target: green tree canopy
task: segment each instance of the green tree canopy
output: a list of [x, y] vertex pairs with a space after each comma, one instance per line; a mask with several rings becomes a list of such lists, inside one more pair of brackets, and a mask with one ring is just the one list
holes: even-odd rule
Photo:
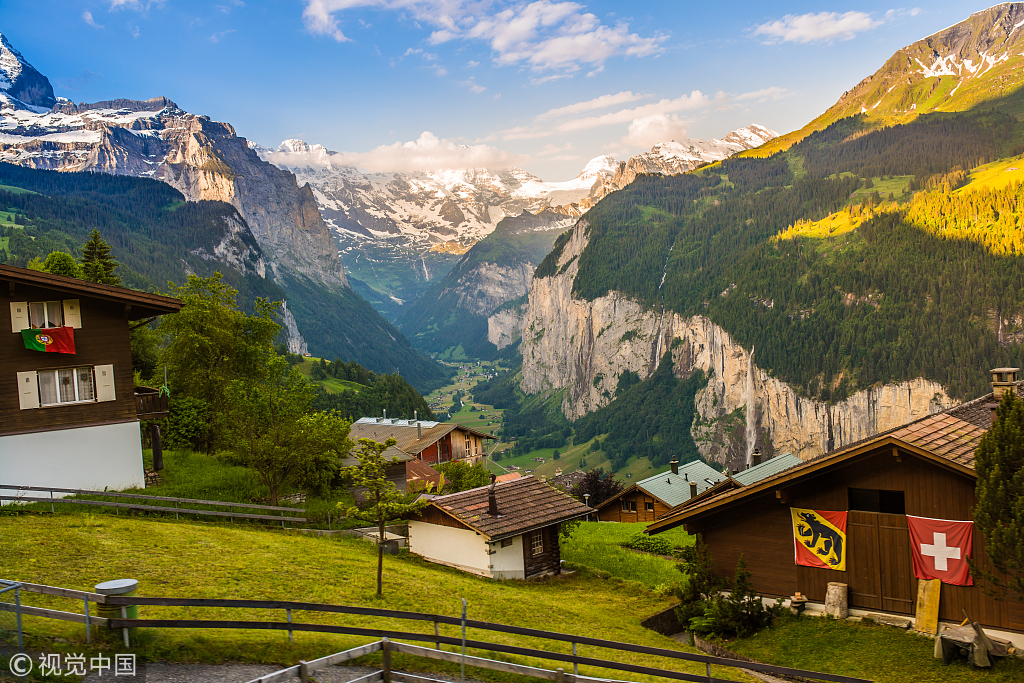
[[210, 431], [205, 440], [207, 451], [220, 442], [227, 410], [225, 392], [230, 382], [237, 380], [257, 380], [263, 377], [270, 359], [274, 357], [273, 341], [281, 327], [274, 320], [277, 305], [263, 298], [256, 299], [255, 314], [249, 315], [237, 308], [235, 298], [238, 292], [223, 282], [219, 272], [205, 279], [192, 275], [182, 287], [172, 287], [172, 295], [182, 299], [184, 306], [180, 312], [162, 318], [156, 331], [167, 338], [167, 344], [161, 355], [160, 362], [167, 365], [169, 385], [173, 394], [190, 396], [206, 403], [211, 415]]
[[115, 268], [119, 265], [111, 255], [111, 246], [102, 238], [99, 229], [94, 229], [82, 249], [82, 271], [85, 279], [97, 283], [120, 286], [122, 284], [121, 280], [114, 272]]
[[1024, 402], [1012, 392], [1006, 392], [999, 405], [995, 421], [983, 437], [975, 454], [975, 467], [978, 477], [976, 488], [975, 524], [984, 537], [990, 567], [981, 567], [973, 559], [969, 560], [972, 574], [989, 584], [985, 590], [998, 599], [1009, 597], [1024, 601]]
[[53, 274], [82, 279], [83, 275], [82, 270], [78, 263], [71, 254], [61, 251], [52, 251], [46, 258], [43, 265], [45, 271]]
[[348, 517], [368, 521], [377, 527], [378, 537], [377, 598], [382, 597], [383, 544], [385, 536], [385, 528], [388, 522], [398, 519], [421, 509], [427, 504], [426, 500], [421, 499], [410, 502], [408, 495], [398, 491], [394, 483], [388, 480], [386, 470], [393, 460], [383, 454], [387, 449], [395, 445], [395, 440], [391, 437], [383, 444], [364, 438], [359, 440], [359, 447], [355, 455], [360, 464], [347, 470], [355, 485], [362, 488], [366, 502], [363, 507], [350, 507], [346, 513]]

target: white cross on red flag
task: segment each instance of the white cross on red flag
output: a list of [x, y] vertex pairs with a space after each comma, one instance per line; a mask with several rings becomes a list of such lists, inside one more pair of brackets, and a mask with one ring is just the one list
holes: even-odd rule
[[919, 579], [939, 579], [945, 584], [973, 586], [967, 559], [971, 556], [973, 521], [957, 521], [918, 517], [907, 515], [908, 524], [913, 555], [914, 574]]

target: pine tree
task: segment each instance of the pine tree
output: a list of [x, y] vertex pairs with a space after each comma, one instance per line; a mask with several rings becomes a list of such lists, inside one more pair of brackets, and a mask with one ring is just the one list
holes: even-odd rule
[[975, 455], [975, 467], [978, 477], [976, 488], [975, 525], [984, 537], [989, 567], [981, 568], [973, 558], [969, 560], [972, 574], [987, 583], [986, 592], [996, 599], [1012, 598], [1024, 602], [1024, 402], [1011, 391], [1005, 394], [997, 410], [997, 417], [989, 431], [983, 437]]
[[121, 279], [114, 273], [114, 269], [120, 264], [112, 258], [110, 245], [102, 238], [98, 229], [94, 229], [90, 234], [89, 238], [82, 248], [82, 268], [84, 279], [97, 283], [118, 286], [122, 284]]

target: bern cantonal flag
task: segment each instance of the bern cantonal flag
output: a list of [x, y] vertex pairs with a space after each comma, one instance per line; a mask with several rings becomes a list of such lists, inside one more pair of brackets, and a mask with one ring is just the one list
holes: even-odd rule
[[58, 327], [56, 328], [28, 329], [21, 330], [25, 349], [54, 353], [75, 354], [75, 345], [72, 327]]
[[969, 586], [973, 584], [967, 560], [971, 556], [973, 521], [957, 521], [918, 517], [907, 515], [913, 558], [914, 574], [919, 580], [938, 579], [947, 584]]
[[791, 508], [794, 538], [795, 563], [798, 565], [845, 571], [847, 550], [846, 545], [847, 519], [848, 513], [844, 511], [827, 511]]

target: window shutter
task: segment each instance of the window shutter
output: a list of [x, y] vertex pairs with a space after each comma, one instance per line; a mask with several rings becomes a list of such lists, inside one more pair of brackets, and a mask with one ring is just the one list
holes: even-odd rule
[[81, 329], [81, 322], [80, 301], [77, 299], [63, 301], [63, 308], [64, 326], [70, 327], [76, 329]]
[[20, 410], [39, 408], [39, 397], [37, 379], [37, 373], [34, 371], [17, 372], [17, 378], [19, 394]]
[[28, 302], [20, 302], [12, 301], [10, 303], [12, 327], [12, 332], [19, 333], [24, 329], [29, 328], [28, 307]]
[[99, 402], [116, 400], [113, 365], [99, 365], [94, 368], [97, 389], [96, 400]]

